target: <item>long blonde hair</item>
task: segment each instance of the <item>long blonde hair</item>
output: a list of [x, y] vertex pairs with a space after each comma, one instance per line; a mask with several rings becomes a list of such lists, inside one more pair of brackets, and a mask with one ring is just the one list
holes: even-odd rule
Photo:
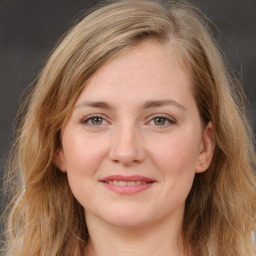
[[52, 53], [33, 86], [29, 90], [21, 111], [20, 124], [9, 162], [7, 184], [12, 199], [8, 211], [7, 242], [7, 255], [28, 256], [50, 255], [57, 256], [83, 255], [88, 236], [83, 208], [75, 199], [69, 187], [66, 174], [59, 171], [54, 163], [55, 153], [61, 145], [60, 132], [72, 109], [80, 93], [97, 70], [110, 60], [143, 40], [154, 38], [174, 49], [179, 63], [193, 75], [194, 83], [194, 94], [203, 124], [212, 121], [215, 133], [216, 146], [212, 163], [207, 171], [196, 175], [192, 188], [186, 201], [183, 225], [183, 243], [188, 255], [199, 256], [252, 256], [256, 253], [253, 241], [253, 233], [255, 229], [256, 197], [255, 156], [252, 133], [246, 119], [242, 94], [238, 83], [233, 79], [225, 64], [218, 48], [208, 29], [208, 20], [195, 8], [186, 3], [174, 2], [167, 4], [149, 0], [134, 1], [120, 0], [101, 6], [89, 14], [68, 32]]

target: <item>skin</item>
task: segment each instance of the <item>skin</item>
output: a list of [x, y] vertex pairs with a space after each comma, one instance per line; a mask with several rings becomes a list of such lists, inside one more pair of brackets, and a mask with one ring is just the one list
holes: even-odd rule
[[[180, 246], [180, 234], [185, 202], [187, 196], [191, 188], [195, 174], [206, 170], [211, 162], [214, 146], [214, 136], [211, 122], [203, 129], [198, 110], [192, 92], [193, 85], [189, 74], [178, 66], [170, 49], [154, 40], [147, 40], [112, 60], [99, 69], [86, 86], [77, 101], [73, 111], [62, 132], [62, 147], [56, 155], [56, 162], [60, 170], [67, 173], [70, 186], [74, 195], [84, 208], [90, 238], [86, 250], [87, 255], [103, 256], [108, 255], [184, 255]], [[149, 188], [141, 192], [127, 195], [119, 194], [109, 190], [99, 181], [105, 177], [116, 174], [145, 176], [157, 181]]]

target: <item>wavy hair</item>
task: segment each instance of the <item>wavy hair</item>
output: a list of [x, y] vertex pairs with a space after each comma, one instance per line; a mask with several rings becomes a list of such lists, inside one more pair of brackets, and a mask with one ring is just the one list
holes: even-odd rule
[[183, 223], [183, 243], [188, 255], [199, 256], [252, 256], [256, 253], [253, 238], [255, 231], [256, 198], [255, 157], [252, 132], [247, 122], [242, 91], [240, 85], [232, 76], [209, 29], [209, 21], [198, 9], [185, 2], [169, 2], [168, 4], [151, 0], [132, 1], [122, 0], [101, 5], [91, 12], [69, 31], [58, 44], [50, 56], [35, 82], [27, 91], [27, 95], [19, 115], [20, 124], [9, 161], [7, 178], [6, 182], [11, 200], [7, 213], [8, 217], [7, 234], [7, 256], [34, 256], [45, 255], [58, 256], [83, 255], [88, 236], [83, 207], [76, 201], [69, 187], [66, 174], [58, 170], [54, 162], [54, 156], [61, 145], [60, 134], [64, 124], [69, 116], [76, 101], [81, 92], [95, 72], [107, 62], [144, 40], [153, 38], [173, 49], [181, 66], [192, 74], [194, 87], [193, 91], [203, 124], [212, 123], [214, 128], [216, 144], [212, 163], [205, 173], [196, 174], [192, 188], [186, 201]]

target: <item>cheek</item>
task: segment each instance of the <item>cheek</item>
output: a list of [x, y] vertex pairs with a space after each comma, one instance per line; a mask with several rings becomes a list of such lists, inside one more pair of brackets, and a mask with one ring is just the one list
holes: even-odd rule
[[154, 148], [151, 144], [152, 151], [149, 152], [151, 160], [155, 168], [159, 174], [160, 183], [162, 187], [158, 194], [156, 199], [159, 204], [159, 210], [168, 214], [177, 209], [182, 209], [179, 207], [184, 207], [185, 201], [191, 189], [195, 174], [195, 166], [196, 166], [198, 142], [192, 136], [188, 136], [184, 133], [180, 134], [176, 133], [176, 134], [166, 136], [157, 141], [155, 139]]
[[151, 151], [151, 158], [154, 160], [155, 164], [159, 166], [161, 170], [171, 174], [179, 174], [183, 172], [195, 171], [195, 168], [198, 156], [198, 142], [190, 136], [182, 135], [179, 136], [178, 134], [176, 135], [165, 138], [157, 143], [154, 144], [154, 151]]
[[[173, 200], [172, 203], [175, 202], [178, 204], [184, 202], [191, 188], [194, 179], [196, 166], [198, 155], [198, 149], [199, 145], [198, 136], [191, 136], [191, 133], [176, 133], [169, 136], [160, 140], [154, 144], [154, 151], [151, 151], [151, 158], [159, 172], [164, 181], [165, 191], [169, 191], [165, 194], [169, 196], [164, 200]], [[172, 199], [170, 197], [172, 194]]]
[[63, 144], [66, 166], [67, 171], [67, 175], [71, 190], [76, 198], [82, 205], [90, 199], [92, 188], [97, 182], [97, 171], [103, 160], [106, 152], [106, 145], [98, 140], [94, 138], [92, 140], [89, 135], [88, 137], [81, 136], [77, 133], [69, 133], [63, 135]]
[[87, 137], [77, 134], [72, 134], [63, 138], [63, 146], [65, 150], [66, 163], [68, 172], [86, 174], [94, 173], [104, 157], [106, 153], [107, 149], [107, 145], [100, 139], [96, 139], [95, 137], [85, 136]]

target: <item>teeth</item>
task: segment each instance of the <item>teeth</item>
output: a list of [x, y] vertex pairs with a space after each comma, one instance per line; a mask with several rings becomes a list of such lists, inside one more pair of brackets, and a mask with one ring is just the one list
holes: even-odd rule
[[122, 186], [126, 186], [127, 184], [127, 182], [123, 181], [119, 181], [119, 184], [117, 185]]
[[106, 183], [115, 185], [124, 186], [132, 186], [146, 184], [148, 183], [145, 181], [131, 181], [125, 182], [127, 181], [120, 181], [115, 180], [111, 181], [107, 181]]
[[126, 185], [131, 186], [135, 186], [136, 182], [135, 181], [131, 181], [126, 183], [128, 184]]

